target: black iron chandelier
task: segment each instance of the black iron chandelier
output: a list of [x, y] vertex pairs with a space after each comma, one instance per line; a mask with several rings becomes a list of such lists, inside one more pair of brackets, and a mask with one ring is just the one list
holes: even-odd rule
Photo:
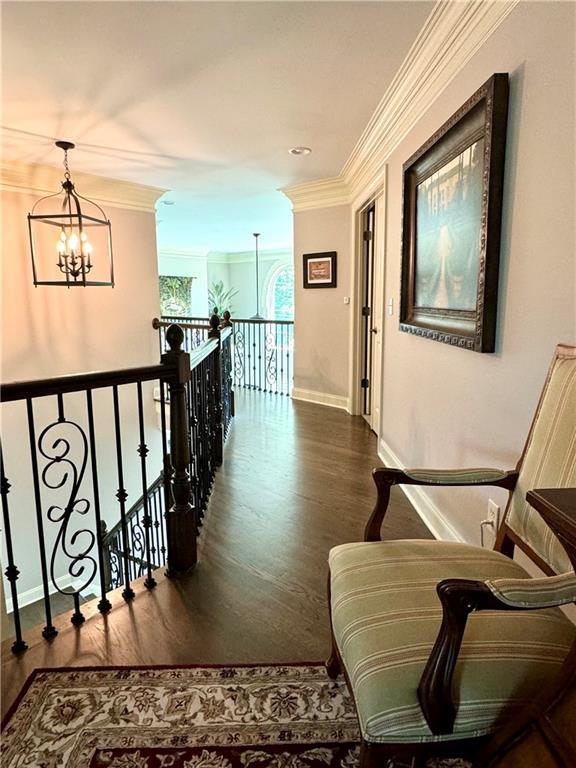
[[[64, 180], [60, 191], [42, 198], [36, 202], [28, 218], [34, 285], [56, 285], [69, 287], [80, 286], [114, 286], [114, 278], [111, 233], [111, 224], [100, 206], [79, 194], [72, 182], [68, 162], [68, 151], [76, 146], [69, 141], [57, 141], [55, 145], [64, 151]], [[62, 200], [59, 212], [54, 198]]]

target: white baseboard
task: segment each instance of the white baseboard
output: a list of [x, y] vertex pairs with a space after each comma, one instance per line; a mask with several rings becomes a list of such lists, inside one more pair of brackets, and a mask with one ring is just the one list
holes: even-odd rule
[[[409, 500], [422, 520], [436, 539], [451, 541], [464, 542], [464, 538], [455, 530], [446, 517], [436, 505], [422, 487], [410, 485], [402, 485], [401, 489]], [[404, 469], [404, 467], [394, 452], [383, 439], [379, 439], [379, 457], [387, 467]]]
[[344, 396], [340, 396], [324, 393], [298, 388], [294, 388], [292, 394], [293, 399], [324, 405], [345, 410], [349, 412], [349, 398]]
[[[44, 599], [44, 594], [43, 585], [35, 587], [18, 594], [18, 604], [20, 608]], [[58, 587], [63, 590], [69, 588], [75, 589], [79, 582], [69, 575], [66, 575], [57, 579]], [[4, 586], [4, 592], [5, 596], [6, 610], [9, 614], [13, 612], [13, 603], [9, 584], [5, 579]], [[49, 594], [55, 594], [57, 590], [54, 584], [50, 583]], [[71, 602], [70, 607], [73, 607]]]

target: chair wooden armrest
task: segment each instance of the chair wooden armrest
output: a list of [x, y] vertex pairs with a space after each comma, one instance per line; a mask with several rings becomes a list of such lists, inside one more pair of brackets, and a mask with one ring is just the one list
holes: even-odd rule
[[380, 533], [381, 525], [388, 507], [390, 496], [390, 490], [393, 485], [448, 486], [495, 486], [504, 488], [510, 491], [514, 490], [518, 477], [518, 470], [507, 471], [496, 469], [479, 468], [459, 470], [450, 469], [444, 470], [409, 469], [402, 470], [383, 467], [373, 469], [372, 476], [377, 488], [377, 500], [376, 505], [366, 526], [364, 536], [364, 541], [377, 541], [381, 538]]
[[562, 605], [576, 601], [576, 575], [572, 572], [558, 576], [532, 579], [502, 579], [479, 581], [464, 579], [450, 579], [439, 582], [437, 592], [443, 608], [443, 620], [436, 640], [418, 686], [418, 696], [424, 716], [432, 732], [436, 735], [452, 733], [456, 715], [452, 694], [452, 680], [468, 616], [472, 611], [487, 610], [532, 610]]

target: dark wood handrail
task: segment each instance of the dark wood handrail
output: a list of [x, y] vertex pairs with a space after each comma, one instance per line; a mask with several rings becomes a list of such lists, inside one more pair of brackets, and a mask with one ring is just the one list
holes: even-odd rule
[[180, 317], [176, 323], [176, 320], [163, 320], [156, 317], [152, 321], [152, 327], [156, 330], [163, 328], [167, 328], [174, 324], [178, 324], [181, 328], [186, 329], [210, 330], [210, 326], [207, 320], [201, 323], [180, 322]]
[[[245, 318], [240, 318], [232, 317], [232, 323], [246, 323], [263, 324], [272, 323], [280, 325], [294, 325], [294, 320], [288, 320], [263, 319]], [[184, 328], [187, 328], [186, 324], [195, 321], [203, 321], [203, 318], [188, 316], [177, 318], [179, 319], [174, 318], [170, 321], [164, 320], [162, 319], [157, 322], [162, 323], [166, 323], [169, 325], [174, 322], [176, 322]], [[198, 328], [203, 328], [207, 326], [203, 325], [198, 325], [192, 324], [187, 327]], [[167, 315], [163, 315], [162, 318], [171, 318], [174, 316]]]
[[199, 346], [190, 352], [190, 371], [195, 368], [204, 360], [218, 348], [218, 339], [208, 339]]
[[49, 378], [1, 384], [0, 399], [4, 402], [93, 389], [124, 384], [160, 379], [168, 381], [172, 378], [173, 372], [166, 366], [160, 364], [108, 371], [97, 371], [79, 374], [72, 374]]
[[[6, 383], [1, 385], [0, 394], [0, 401], [6, 402], [100, 388], [159, 379], [168, 382], [173, 374], [169, 368], [161, 364], [155, 365], [138, 367], [108, 371], [96, 371], [77, 374], [69, 374], [50, 378]], [[192, 352], [190, 358], [190, 366], [192, 370], [211, 354], [217, 346], [217, 340], [209, 339]], [[230, 327], [222, 330], [221, 338], [225, 339], [231, 332]], [[167, 326], [173, 325], [169, 322]]]

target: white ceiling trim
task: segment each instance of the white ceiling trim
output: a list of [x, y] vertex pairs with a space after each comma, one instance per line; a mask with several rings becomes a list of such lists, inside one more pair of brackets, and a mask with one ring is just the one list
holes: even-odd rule
[[[255, 263], [255, 251], [232, 252], [228, 253], [212, 251], [207, 253], [207, 260], [209, 264], [224, 264]], [[292, 261], [293, 251], [289, 248], [280, 249], [259, 250], [259, 262], [287, 261], [286, 262]]]
[[158, 252], [158, 257], [163, 257], [186, 260], [191, 259], [201, 259], [206, 260], [208, 251], [206, 250], [199, 250], [183, 247], [177, 247], [173, 248], [165, 247], [159, 247]]
[[[450, 82], [521, 0], [483, 0], [479, 2], [455, 2], [448, 0], [439, 0], [423, 27], [338, 177], [321, 181], [286, 187], [281, 190], [292, 202], [294, 212], [339, 205], [360, 194], [382, 170], [388, 158], [421, 116], [434, 102]], [[341, 198], [330, 199], [329, 189], [342, 189]], [[344, 189], [348, 195], [345, 201]]]
[[284, 187], [280, 190], [292, 201], [294, 212], [336, 206], [350, 203], [352, 196], [349, 185], [343, 177], [338, 177]]
[[[75, 185], [83, 196], [107, 206], [154, 213], [157, 200], [168, 190], [74, 171], [72, 178]], [[50, 166], [13, 161], [4, 161], [1, 165], [0, 187], [2, 190], [40, 196], [47, 195], [56, 192], [60, 189], [63, 176], [63, 170]]]

